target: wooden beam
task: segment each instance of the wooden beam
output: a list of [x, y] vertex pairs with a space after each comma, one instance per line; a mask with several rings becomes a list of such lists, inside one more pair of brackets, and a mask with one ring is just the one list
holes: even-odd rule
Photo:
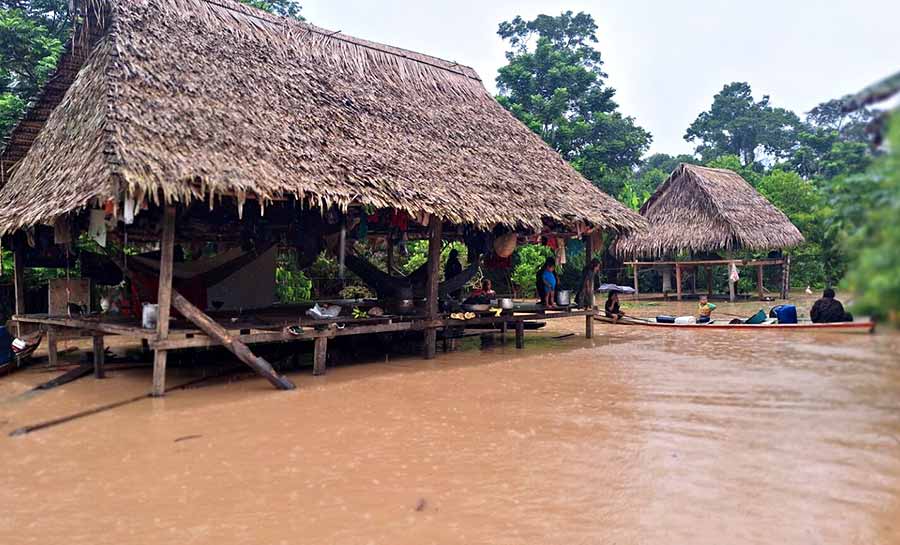
[[104, 337], [100, 335], [95, 335], [93, 338], [93, 354], [94, 372], [95, 378], [100, 379], [105, 378], [105, 346]]
[[394, 265], [395, 255], [395, 251], [394, 242], [390, 234], [386, 238], [386, 252], [387, 272], [389, 276], [393, 276]]
[[314, 360], [313, 375], [316, 376], [324, 375], [326, 371], [327, 357], [327, 351], [328, 337], [322, 336], [324, 337], [317, 337], [314, 342], [315, 343], [314, 350]]
[[675, 265], [676, 277], [676, 286], [677, 300], [680, 301], [682, 300], [682, 272], [681, 265], [676, 263]]
[[[440, 278], [440, 259], [442, 243], [442, 222], [437, 216], [431, 216], [429, 227], [429, 242], [427, 267], [426, 302], [426, 319], [433, 320], [439, 316], [438, 299], [438, 293]], [[436, 342], [437, 330], [429, 327], [425, 330], [424, 347], [424, 359], [433, 359], [436, 354]]]
[[108, 323], [107, 322], [90, 320], [40, 315], [26, 315], [22, 316], [14, 316], [13, 320], [21, 323], [36, 324], [58, 328], [65, 328], [104, 333], [111, 335], [117, 335], [134, 337], [148, 339], [155, 339], [157, 336], [157, 332], [141, 328]]
[[[172, 205], [168, 205], [164, 208], [158, 289], [158, 308], [157, 341], [165, 341], [169, 334], [169, 320], [171, 311], [174, 250], [176, 208]], [[165, 393], [167, 358], [167, 350], [156, 349], [154, 354], [153, 381], [151, 395], [155, 397], [162, 397]]]
[[786, 300], [790, 298], [790, 289], [791, 285], [790, 280], [791, 260], [791, 256], [787, 254], [785, 261], [783, 265], [784, 269], [784, 293], [783, 298]]
[[708, 297], [712, 297], [713, 293], [713, 280], [712, 267], [708, 266], [706, 268], [707, 290]]
[[[227, 330], [216, 322], [176, 291], [172, 290], [172, 304], [186, 319], [195, 324], [198, 328], [231, 352], [243, 362], [269, 381], [272, 385], [281, 390], [291, 390], [296, 387], [287, 377], [279, 376], [268, 362], [262, 358], [255, 356], [249, 348], [235, 336], [231, 335]], [[156, 352], [161, 352], [158, 347]]]
[[[13, 248], [14, 270], [15, 312], [18, 316], [26, 313], [25, 302], [26, 293], [24, 268], [24, 254], [21, 241], [15, 241]], [[21, 324], [17, 323], [16, 331], [18, 336], [24, 335], [24, 329]]]

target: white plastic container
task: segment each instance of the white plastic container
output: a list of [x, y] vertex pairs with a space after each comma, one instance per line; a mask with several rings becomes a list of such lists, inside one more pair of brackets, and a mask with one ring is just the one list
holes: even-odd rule
[[154, 304], [144, 303], [142, 306], [142, 327], [146, 329], [156, 329], [158, 324], [159, 314], [159, 304]]
[[687, 325], [696, 324], [696, 317], [692, 316], [679, 316], [681, 317], [676, 317], [675, 322], [676, 325]]

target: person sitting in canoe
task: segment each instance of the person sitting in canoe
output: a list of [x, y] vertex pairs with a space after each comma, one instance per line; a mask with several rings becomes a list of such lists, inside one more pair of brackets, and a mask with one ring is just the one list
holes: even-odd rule
[[617, 291], [610, 291], [605, 306], [605, 313], [606, 317], [612, 319], [614, 323], [615, 323], [625, 316], [625, 313], [621, 310]]
[[835, 290], [828, 288], [823, 291], [823, 297], [814, 304], [810, 312], [810, 317], [813, 323], [825, 323], [852, 322], [853, 318], [851, 314], [846, 312], [841, 302], [836, 299]]
[[711, 319], [711, 313], [716, 309], [716, 305], [708, 302], [708, 296], [701, 296], [699, 302], [698, 311], [699, 317], [698, 315], [697, 323], [708, 323]]

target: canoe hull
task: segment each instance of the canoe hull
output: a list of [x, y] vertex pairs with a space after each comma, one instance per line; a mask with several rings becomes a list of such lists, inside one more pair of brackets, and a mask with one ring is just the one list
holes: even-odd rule
[[822, 330], [856, 332], [875, 332], [875, 323], [871, 321], [866, 321], [831, 323], [821, 323], [803, 322], [795, 324], [729, 324], [725, 323], [685, 324], [658, 323], [654, 321], [625, 318], [617, 322], [603, 316], [597, 316], [596, 320], [607, 324], [664, 328], [715, 330], [742, 330], [765, 331], [799, 331]]

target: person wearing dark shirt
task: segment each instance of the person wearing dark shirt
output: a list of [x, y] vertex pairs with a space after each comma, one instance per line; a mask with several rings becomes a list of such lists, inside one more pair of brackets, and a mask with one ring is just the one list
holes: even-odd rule
[[605, 306], [605, 314], [607, 318], [611, 318], [615, 322], [619, 321], [625, 314], [620, 308], [618, 293], [614, 291], [610, 291]]
[[841, 302], [835, 299], [835, 293], [833, 289], [829, 288], [824, 290], [823, 297], [814, 304], [811, 310], [810, 315], [812, 322], [817, 323], [825, 323], [848, 322], [853, 321], [852, 315], [846, 312]]
[[[459, 252], [453, 248], [449, 253], [444, 269], [445, 273], [445, 281], [453, 278], [461, 274], [463, 270], [462, 266], [459, 260]], [[463, 289], [459, 289], [450, 294], [452, 298], [459, 300]]]
[[577, 298], [578, 305], [583, 308], [587, 308], [593, 303], [592, 292], [594, 278], [599, 272], [601, 264], [598, 259], [592, 259], [582, 272], [581, 283]]

